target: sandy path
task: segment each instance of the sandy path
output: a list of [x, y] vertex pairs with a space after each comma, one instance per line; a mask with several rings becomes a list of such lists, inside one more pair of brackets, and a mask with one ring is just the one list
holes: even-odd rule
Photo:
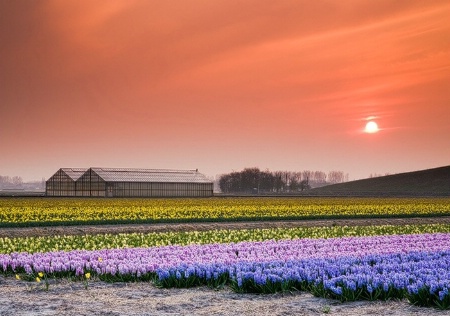
[[284, 227], [282, 228], [305, 227], [346, 226], [392, 225], [423, 224], [450, 224], [450, 216], [444, 216], [440, 217], [397, 218], [350, 219], [317, 220], [267, 221], [241, 222], [196, 223], [168, 224], [146, 224], [100, 225], [64, 226], [21, 228], [0, 228], [0, 237], [42, 236], [67, 235], [103, 234], [108, 233], [127, 233], [138, 232], [142, 233], [153, 232], [182, 231], [203, 231], [215, 229], [247, 229]]
[[370, 302], [358, 302], [342, 303], [332, 300], [317, 298], [308, 293], [300, 292], [289, 294], [258, 295], [250, 294], [236, 294], [227, 288], [217, 291], [205, 287], [186, 289], [159, 289], [148, 283], [106, 283], [99, 281], [90, 282], [87, 291], [82, 283], [63, 280], [52, 282], [48, 291], [44, 291], [40, 284], [16, 280], [10, 277], [6, 278], [0, 276], [0, 315], [95, 315], [203, 315], [321, 315], [391, 315], [398, 316], [415, 315], [420, 316], [431, 315], [448, 315], [450, 313], [428, 308], [421, 308], [412, 306], [406, 301]]

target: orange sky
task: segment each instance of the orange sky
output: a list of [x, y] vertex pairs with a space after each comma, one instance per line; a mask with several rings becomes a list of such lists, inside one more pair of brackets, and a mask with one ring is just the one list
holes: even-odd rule
[[[59, 167], [89, 167], [93, 166], [188, 169], [197, 169], [209, 176], [255, 166], [262, 169], [299, 171], [303, 170], [344, 171], [353, 179], [366, 178], [372, 173], [394, 173], [450, 165], [450, 3], [446, 1], [231, 1], [171, 1], [73, 0], [35, 1], [0, 1], [0, 175], [21, 176], [26, 180], [49, 178]], [[380, 128], [376, 134], [362, 133], [368, 117], [374, 117]]]

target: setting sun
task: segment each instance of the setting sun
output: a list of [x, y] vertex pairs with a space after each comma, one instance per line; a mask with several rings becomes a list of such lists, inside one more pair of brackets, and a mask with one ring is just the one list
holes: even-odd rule
[[377, 123], [373, 121], [369, 121], [366, 125], [365, 128], [365, 132], [368, 133], [375, 133], [379, 131], [379, 129]]

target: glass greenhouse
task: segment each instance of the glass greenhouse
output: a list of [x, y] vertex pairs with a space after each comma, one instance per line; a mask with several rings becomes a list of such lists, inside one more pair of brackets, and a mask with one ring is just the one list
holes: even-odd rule
[[87, 169], [73, 168], [61, 168], [51, 177], [46, 182], [46, 196], [53, 196], [105, 197], [208, 197], [213, 195], [213, 183], [204, 175], [195, 170], [136, 169], [100, 168], [91, 168]]

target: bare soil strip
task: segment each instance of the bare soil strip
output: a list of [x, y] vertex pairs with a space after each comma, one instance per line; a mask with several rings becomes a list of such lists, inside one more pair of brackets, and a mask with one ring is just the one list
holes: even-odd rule
[[373, 302], [363, 301], [344, 303], [338, 301], [315, 297], [305, 292], [295, 292], [291, 293], [262, 295], [233, 293], [228, 287], [218, 291], [203, 287], [184, 289], [163, 289], [157, 288], [146, 282], [128, 283], [107, 283], [99, 281], [91, 281], [86, 290], [81, 282], [73, 282], [63, 279], [51, 283], [48, 291], [44, 290], [42, 285], [35, 282], [18, 281], [11, 277], [7, 278], [0, 276], [1, 293], [0, 298], [0, 315], [46, 315], [92, 315], [96, 316], [105, 315], [167, 315], [255, 315], [259, 316], [294, 315], [345, 315], [349, 316], [374, 315], [408, 316], [448, 315], [448, 311], [441, 311], [430, 308], [421, 308], [410, 305], [406, 300], [378, 301]]
[[444, 216], [442, 217], [393, 218], [350, 219], [315, 220], [263, 221], [230, 222], [186, 223], [142, 224], [100, 225], [66, 226], [32, 227], [28, 228], [0, 228], [0, 237], [17, 237], [40, 236], [102, 234], [137, 233], [165, 232], [180, 231], [201, 231], [225, 229], [233, 230], [242, 229], [283, 228], [308, 227], [354, 226], [391, 225], [432, 224], [450, 224], [450, 216]]

